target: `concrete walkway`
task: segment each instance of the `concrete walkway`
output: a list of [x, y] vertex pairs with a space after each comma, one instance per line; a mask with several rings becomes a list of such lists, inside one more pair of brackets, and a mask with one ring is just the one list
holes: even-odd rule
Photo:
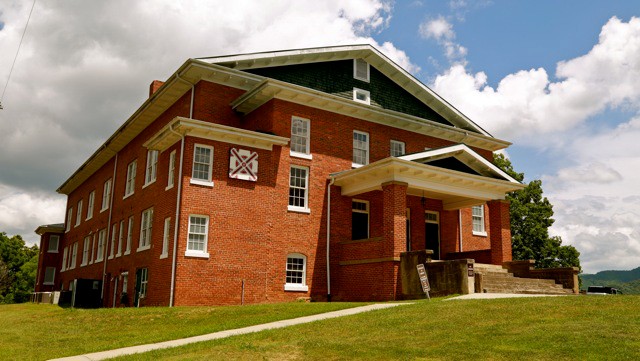
[[482, 299], [487, 299], [510, 298], [537, 297], [548, 297], [569, 296], [567, 295], [562, 295], [540, 294], [519, 294], [497, 293], [473, 293], [445, 299], [445, 301], [454, 300], [459, 300]]
[[102, 360], [122, 356], [162, 349], [176, 347], [193, 343], [214, 340], [239, 335], [280, 328], [322, 320], [352, 315], [364, 312], [394, 307], [397, 306], [411, 304], [409, 303], [384, 303], [352, 308], [320, 314], [279, 321], [230, 330], [221, 331], [209, 334], [181, 339], [150, 344], [128, 347], [112, 350], [93, 353], [56, 359], [55, 360], [81, 361], [94, 360]]

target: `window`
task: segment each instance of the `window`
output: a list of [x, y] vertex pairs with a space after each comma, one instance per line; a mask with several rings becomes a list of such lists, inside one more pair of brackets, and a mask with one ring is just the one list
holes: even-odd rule
[[137, 160], [135, 160], [130, 163], [129, 164], [127, 170], [127, 175], [125, 189], [125, 194], [123, 198], [125, 198], [133, 194], [135, 190], [135, 182], [137, 167]]
[[359, 102], [369, 105], [370, 105], [370, 92], [368, 91], [357, 88], [353, 88], [353, 100]]
[[107, 231], [106, 229], [99, 230], [98, 239], [97, 252], [95, 261], [98, 262], [102, 261], [104, 259], [104, 255], [106, 239], [106, 235]]
[[364, 132], [354, 131], [353, 134], [353, 152], [352, 167], [358, 167], [369, 163], [369, 134]]
[[69, 269], [73, 269], [76, 267], [77, 263], [77, 256], [78, 244], [79, 243], [75, 242], [72, 247], [71, 257], [71, 263]]
[[168, 180], [166, 189], [171, 189], [174, 185], [175, 166], [176, 156], [176, 152], [175, 150], [170, 153], [169, 159]]
[[47, 252], [50, 253], [58, 253], [59, 241], [59, 236], [57, 235], [50, 235], [49, 240], [48, 248]]
[[150, 248], [151, 236], [153, 217], [153, 207], [142, 212], [141, 223], [141, 227], [138, 251], [146, 250]]
[[396, 157], [401, 156], [405, 154], [405, 143], [400, 141], [392, 140], [390, 142], [390, 155], [394, 157]]
[[72, 217], [73, 213], [73, 208], [69, 208], [67, 214], [67, 219], [65, 232], [69, 232], [71, 228]]
[[95, 191], [92, 191], [89, 195], [88, 200], [86, 220], [92, 219], [93, 215], [95, 198]]
[[123, 242], [124, 226], [124, 220], [122, 220], [121, 222], [120, 220], [120, 225], [118, 237], [118, 245], [117, 250], [116, 257], [118, 257], [122, 255], [122, 246]]
[[355, 240], [361, 239], [365, 239], [369, 238], [369, 201], [357, 200], [353, 199], [352, 202], [352, 239]]
[[212, 177], [213, 151], [213, 147], [196, 144], [194, 150], [193, 165], [191, 183], [209, 186], [213, 186]]
[[125, 253], [123, 254], [127, 255], [130, 254], [131, 250], [132, 240], [132, 233], [134, 221], [134, 216], [130, 216], [128, 221], [127, 236], [127, 240]]
[[308, 201], [308, 167], [291, 166], [290, 171], [290, 180], [289, 195], [288, 210], [294, 211], [309, 212]]
[[139, 297], [141, 298], [145, 298], [147, 294], [148, 274], [148, 270], [147, 268], [143, 268], [138, 271], [137, 276], [139, 275], [140, 276], [140, 280]]
[[472, 214], [473, 234], [476, 235], [486, 236], [484, 214], [484, 205], [477, 206], [472, 206]]
[[368, 63], [363, 59], [354, 59], [354, 69], [353, 78], [367, 82], [371, 81], [370, 80], [370, 68]]
[[75, 227], [79, 226], [81, 222], [82, 213], [83, 201], [84, 200], [80, 200], [77, 204], [77, 210]]
[[310, 150], [310, 123], [308, 119], [301, 118], [293, 116], [291, 123], [291, 137], [290, 146], [291, 144], [290, 153], [291, 155], [304, 158], [311, 159]]
[[94, 233], [92, 241], [90, 257], [89, 262], [89, 264], [92, 264], [94, 261], [95, 252], [96, 244], [96, 234]]
[[91, 238], [90, 236], [86, 236], [84, 239], [83, 248], [83, 256], [81, 266], [83, 266], [87, 265], [89, 258], [89, 252], [91, 240]]
[[170, 228], [171, 218], [169, 218], [171, 217], [165, 218], [164, 224], [163, 235], [162, 254], [161, 252], [160, 258], [164, 258], [168, 257], [168, 249], [170, 234]]
[[55, 272], [56, 268], [54, 267], [46, 267], [44, 276], [44, 280], [43, 284], [46, 285], [52, 285], [54, 284], [55, 276]]
[[207, 251], [208, 231], [208, 227], [209, 217], [200, 215], [190, 215], [189, 220], [189, 228], [187, 249], [185, 254], [186, 256], [205, 257], [210, 257]]
[[128, 285], [128, 272], [124, 272], [120, 275], [122, 275], [122, 294], [127, 293]]
[[145, 186], [146, 186], [156, 181], [157, 176], [157, 172], [158, 150], [149, 150], [147, 153], [146, 167], [145, 174]]
[[286, 282], [284, 287], [285, 291], [308, 291], [308, 287], [306, 284], [306, 257], [301, 254], [294, 253], [287, 256], [286, 269]]
[[117, 223], [114, 223], [112, 226], [111, 233], [111, 237], [109, 251], [109, 259], [113, 259], [115, 254], [116, 232], [117, 234]]
[[63, 259], [62, 263], [61, 272], [65, 271], [66, 269], [68, 253], [68, 249], [66, 246], [63, 251]]
[[111, 189], [112, 181], [113, 180], [109, 179], [104, 183], [103, 190], [103, 194], [102, 201], [101, 212], [109, 208], [109, 206], [111, 195]]

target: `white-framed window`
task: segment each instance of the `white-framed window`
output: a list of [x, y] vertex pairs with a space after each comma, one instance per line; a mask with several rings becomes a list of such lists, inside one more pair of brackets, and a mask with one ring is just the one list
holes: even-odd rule
[[77, 256], [78, 246], [78, 242], [75, 242], [72, 247], [71, 256], [71, 261], [69, 269], [73, 269], [76, 268], [77, 262]]
[[128, 271], [124, 272], [123, 271], [121, 275], [122, 277], [122, 293], [129, 293], [127, 292], [128, 286]]
[[91, 241], [91, 237], [87, 235], [84, 239], [83, 246], [83, 254], [81, 266], [85, 266], [88, 264], [89, 258], [89, 254]]
[[362, 89], [357, 88], [353, 88], [353, 100], [359, 102], [369, 105], [370, 105], [370, 92]]
[[147, 294], [148, 276], [148, 269], [146, 268], [142, 268], [139, 272], [140, 278], [140, 282], [139, 297], [141, 298], [145, 298]]
[[46, 267], [44, 277], [43, 284], [46, 285], [53, 285], [55, 281], [55, 274], [56, 268], [54, 267]]
[[172, 218], [168, 217], [164, 219], [163, 239], [162, 248], [162, 252], [160, 256], [160, 258], [167, 258], [168, 256], [168, 250], [170, 235], [170, 231], [171, 219]]
[[93, 216], [95, 199], [95, 190], [89, 193], [87, 208], [86, 220], [90, 220]]
[[141, 217], [140, 237], [139, 242], [139, 246], [137, 252], [151, 248], [150, 247], [151, 237], [153, 218], [153, 207], [143, 211]]
[[175, 172], [176, 154], [176, 150], [173, 150], [170, 154], [169, 158], [168, 177], [166, 190], [171, 189], [174, 185]]
[[83, 201], [82, 199], [78, 201], [77, 205], [77, 209], [76, 218], [75, 227], [79, 226], [81, 222], [82, 214]]
[[213, 147], [199, 144], [195, 144], [193, 160], [192, 177], [190, 183], [208, 186], [213, 186], [212, 177], [213, 153]]
[[94, 233], [93, 236], [91, 246], [91, 251], [90, 255], [89, 264], [93, 264], [95, 255], [96, 243], [96, 233]]
[[135, 183], [137, 168], [137, 159], [128, 164], [127, 171], [127, 175], [125, 187], [125, 193], [123, 198], [125, 198], [133, 194], [135, 190]]
[[352, 199], [352, 240], [365, 239], [369, 239], [369, 203], [368, 201]]
[[126, 243], [125, 255], [126, 255], [130, 254], [131, 250], [132, 242], [133, 229], [134, 221], [134, 216], [130, 216], [128, 220], [127, 234]]
[[309, 213], [310, 211], [308, 204], [308, 185], [309, 171], [307, 167], [295, 166], [290, 166], [290, 180], [289, 193], [288, 210], [293, 211]]
[[391, 140], [390, 143], [390, 155], [394, 157], [396, 157], [401, 156], [405, 154], [405, 143], [401, 141]]
[[145, 173], [145, 182], [144, 187], [156, 181], [157, 176], [157, 172], [158, 150], [148, 150], [147, 155]]
[[486, 236], [487, 234], [485, 228], [484, 205], [472, 206], [472, 216], [473, 234], [475, 235]]
[[204, 215], [189, 215], [188, 241], [185, 256], [202, 257], [206, 258], [209, 257], [207, 245], [208, 245], [208, 231], [209, 217]]
[[67, 215], [67, 219], [65, 232], [69, 232], [71, 228], [72, 217], [73, 213], [73, 207], [72, 207], [68, 209]]
[[67, 264], [68, 260], [67, 261], [68, 255], [68, 247], [65, 247], [63, 251], [63, 259], [62, 263], [61, 272], [65, 271], [66, 269]]
[[100, 230], [98, 234], [98, 242], [96, 256], [95, 262], [99, 262], [103, 260], [104, 256], [105, 246], [107, 238], [107, 228]]
[[365, 165], [369, 163], [369, 133], [353, 130], [353, 148], [352, 167], [359, 167]]
[[120, 226], [118, 236], [118, 243], [116, 257], [118, 257], [122, 255], [123, 236], [124, 234], [124, 220], [121, 220], [120, 222]]
[[111, 193], [112, 179], [109, 179], [104, 183], [103, 188], [103, 192], [102, 203], [100, 212], [102, 212], [108, 209], [110, 203]]
[[117, 223], [112, 224], [111, 233], [111, 237], [109, 250], [109, 254], [108, 259], [113, 259], [115, 255], [115, 248], [117, 229]]
[[59, 241], [59, 236], [57, 235], [50, 235], [49, 238], [49, 240], [47, 252], [50, 253], [58, 253]]
[[287, 254], [286, 267], [286, 281], [284, 287], [285, 291], [308, 291], [308, 287], [306, 284], [306, 256], [298, 253], [293, 253], [288, 255]]
[[293, 115], [291, 122], [290, 155], [307, 159], [311, 159], [310, 148], [310, 123], [309, 119], [301, 118]]
[[355, 79], [367, 82], [371, 81], [370, 80], [370, 68], [369, 63], [368, 63], [363, 59], [354, 59], [354, 69], [353, 76]]

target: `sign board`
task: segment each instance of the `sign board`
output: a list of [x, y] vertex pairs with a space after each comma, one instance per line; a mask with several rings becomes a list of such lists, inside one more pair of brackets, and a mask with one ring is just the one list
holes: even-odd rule
[[230, 153], [229, 176], [231, 178], [257, 182], [258, 170], [258, 156], [257, 152], [252, 152], [248, 150], [231, 148]]
[[417, 269], [419, 277], [422, 287], [423, 291], [427, 294], [428, 298], [429, 296], [430, 287], [426, 271], [424, 264], [417, 264]]
[[474, 265], [473, 263], [469, 263], [468, 265], [467, 263], [468, 273], [468, 277], [474, 277]]

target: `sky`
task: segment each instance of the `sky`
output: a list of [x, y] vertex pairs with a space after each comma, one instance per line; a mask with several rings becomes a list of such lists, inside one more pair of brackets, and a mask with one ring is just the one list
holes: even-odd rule
[[[583, 269], [586, 274], [608, 269], [630, 269], [640, 266], [640, 63], [640, 8], [632, 1], [407, 0], [309, 0], [227, 1], [123, 0], [101, 1], [37, 1], [0, 109], [0, 231], [20, 235], [31, 245], [39, 240], [34, 231], [39, 225], [64, 222], [66, 198], [55, 191], [143, 102], [153, 79], [165, 80], [188, 58], [321, 46], [368, 43], [375, 46], [496, 137], [514, 143], [506, 151], [516, 170], [525, 174], [526, 180], [542, 179], [544, 192], [554, 206], [555, 222], [550, 231], [578, 249]], [[5, 0], [0, 5], [0, 86], [4, 88], [33, 2]]]

